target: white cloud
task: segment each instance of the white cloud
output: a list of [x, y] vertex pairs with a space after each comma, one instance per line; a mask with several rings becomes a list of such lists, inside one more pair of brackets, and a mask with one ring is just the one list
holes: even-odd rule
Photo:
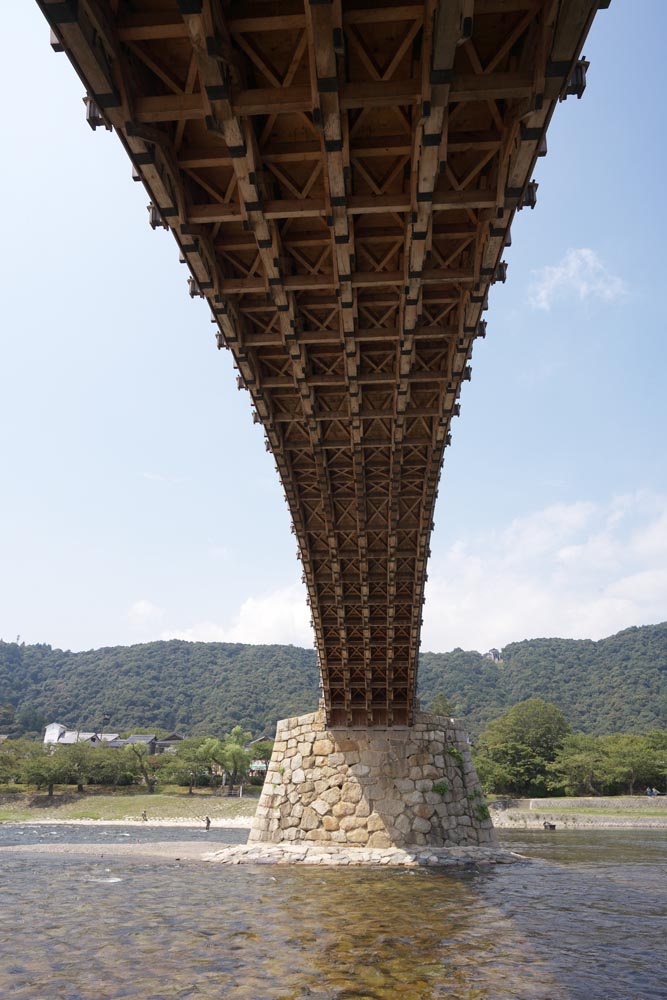
[[667, 615], [667, 496], [639, 492], [597, 504], [586, 502], [556, 505], [517, 519], [497, 534], [481, 534], [455, 543], [431, 564], [424, 618], [422, 649], [442, 651], [457, 646], [482, 650], [524, 638], [551, 636], [596, 639], [630, 626], [662, 621]]
[[536, 278], [528, 291], [529, 302], [533, 307], [548, 311], [555, 301], [575, 297], [582, 301], [593, 299], [608, 302], [624, 297], [627, 293], [627, 287], [623, 280], [609, 272], [595, 251], [589, 248], [568, 249], [560, 263], [554, 266], [546, 266], [533, 272]]
[[139, 599], [132, 604], [128, 611], [128, 617], [134, 626], [141, 627], [154, 624], [162, 618], [164, 614], [163, 609], [146, 599]]
[[[667, 618], [667, 496], [640, 491], [598, 503], [583, 501], [556, 504], [514, 519], [496, 533], [481, 533], [458, 540], [430, 563], [422, 649], [445, 651], [457, 646], [481, 650], [526, 638], [545, 636], [599, 638], [629, 626], [657, 622]], [[161, 628], [161, 639], [255, 643], [289, 643], [310, 647], [313, 640], [303, 586], [296, 584], [262, 594], [247, 595], [228, 605], [224, 619], [199, 621], [176, 628]]]
[[313, 645], [313, 634], [310, 624], [310, 614], [305, 599], [305, 589], [300, 585], [292, 585], [261, 596], [249, 596], [242, 602], [230, 626], [208, 621], [201, 622], [180, 630], [165, 630], [160, 637], [166, 639], [176, 638], [191, 641], [240, 642], [254, 644], [291, 644], [309, 647]]

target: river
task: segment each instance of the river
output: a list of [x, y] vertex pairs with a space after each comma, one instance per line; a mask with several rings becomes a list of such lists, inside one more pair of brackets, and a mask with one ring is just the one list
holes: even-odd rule
[[0, 996], [20, 1000], [164, 1000], [212, 998], [230, 1000], [433, 1000], [440, 998], [472, 1000], [664, 1000], [667, 995], [667, 845], [664, 830], [500, 831], [502, 844], [534, 859], [529, 863], [453, 873], [429, 869], [335, 869], [261, 865], [237, 867], [113, 855], [113, 842], [198, 839], [204, 849], [221, 841], [242, 842], [246, 832], [164, 828], [0, 826], [0, 844], [83, 842], [111, 846], [105, 857], [0, 851]]

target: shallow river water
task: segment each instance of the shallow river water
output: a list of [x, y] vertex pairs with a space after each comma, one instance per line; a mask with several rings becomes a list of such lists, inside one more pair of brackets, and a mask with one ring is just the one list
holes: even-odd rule
[[[439, 997], [466, 1000], [664, 1000], [667, 995], [667, 838], [663, 830], [499, 832], [504, 845], [536, 860], [529, 863], [453, 873], [429, 869], [341, 869], [289, 866], [232, 867], [148, 859], [0, 852], [0, 996], [20, 1000], [86, 1000], [204, 998], [231, 1000], [434, 1000]], [[133, 839], [198, 839], [204, 849], [220, 840], [242, 842], [245, 831], [121, 828], [0, 826], [0, 844], [64, 842], [128, 843]]]

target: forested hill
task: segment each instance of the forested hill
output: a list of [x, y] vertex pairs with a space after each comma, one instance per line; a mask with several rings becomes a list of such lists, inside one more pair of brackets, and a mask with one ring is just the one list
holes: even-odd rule
[[445, 654], [424, 653], [420, 656], [419, 681], [421, 698], [427, 700], [433, 691], [442, 690], [451, 703], [455, 714], [463, 717], [473, 732], [479, 732], [488, 722], [516, 703], [532, 697], [538, 697], [557, 704], [575, 730], [600, 735], [616, 732], [642, 732], [654, 728], [667, 728], [667, 622], [656, 625], [630, 628], [602, 640], [534, 639], [509, 644], [502, 649], [502, 662], [494, 663], [477, 653], [457, 649]]
[[[315, 652], [292, 646], [188, 642], [176, 640], [71, 653], [41, 645], [0, 644], [0, 706], [9, 702], [19, 710], [36, 711], [48, 722], [56, 721], [71, 727], [97, 729], [104, 714], [110, 714], [109, 731], [150, 731], [156, 728], [181, 732], [188, 735], [221, 734], [240, 724], [255, 735], [272, 734], [278, 719], [316, 709], [318, 696], [318, 675]], [[7, 732], [0, 717], [0, 732]]]
[[[315, 652], [292, 646], [185, 642], [175, 640], [73, 653], [41, 645], [20, 645], [0, 641], [0, 733], [39, 732], [45, 722], [57, 721], [72, 727], [96, 729], [105, 713], [111, 714], [110, 730], [177, 730], [189, 735], [226, 732], [239, 723], [256, 735], [272, 733], [277, 719], [314, 710], [319, 695]], [[502, 662], [493, 662], [476, 652], [423, 653], [420, 658], [418, 695], [425, 706], [437, 694], [443, 694], [474, 733], [515, 703], [533, 696], [556, 703], [575, 729], [598, 734], [667, 728], [667, 622], [659, 625], [628, 629], [604, 640], [535, 639], [510, 644], [502, 650]]]

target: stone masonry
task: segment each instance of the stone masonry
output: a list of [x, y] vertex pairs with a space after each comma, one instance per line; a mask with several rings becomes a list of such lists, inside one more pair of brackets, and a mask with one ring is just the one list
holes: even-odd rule
[[495, 835], [473, 765], [465, 732], [452, 719], [418, 712], [412, 728], [328, 730], [321, 712], [279, 721], [273, 754], [248, 842], [315, 842], [367, 848], [484, 846], [496, 844]]

